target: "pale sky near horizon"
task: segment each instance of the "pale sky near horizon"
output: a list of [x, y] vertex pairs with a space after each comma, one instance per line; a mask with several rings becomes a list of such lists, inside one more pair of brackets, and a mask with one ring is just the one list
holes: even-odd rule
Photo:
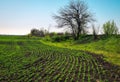
[[[10, 34], [21, 35], [28, 34], [32, 28], [35, 28], [40, 29], [41, 27], [45, 27], [46, 29], [50, 28], [50, 31], [54, 31], [59, 32], [62, 30], [55, 27], [57, 25], [55, 21], [52, 17], [52, 15], [57, 13], [60, 8], [65, 6], [71, 0], [0, 0], [0, 34]], [[93, 14], [94, 12], [94, 17], [97, 21], [95, 23], [96, 25], [101, 27], [103, 23], [110, 20], [114, 20], [119, 28], [120, 30], [120, 0], [84, 0], [88, 5], [89, 9]]]

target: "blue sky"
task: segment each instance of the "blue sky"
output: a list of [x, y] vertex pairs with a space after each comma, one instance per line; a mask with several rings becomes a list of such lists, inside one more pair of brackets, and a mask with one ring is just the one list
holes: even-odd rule
[[[56, 22], [55, 21], [52, 17], [53, 14], [57, 13], [59, 9], [67, 4], [68, 4], [69, 0], [0, 0], [0, 34], [20, 34], [18, 35], [28, 34], [32, 28], [38, 28], [38, 29], [43, 27], [48, 28], [49, 26], [51, 32], [52, 31], [56, 31], [58, 32], [62, 30], [55, 27], [56, 26]], [[114, 20], [119, 28], [120, 28], [120, 0], [83, 0], [86, 1], [89, 7], [89, 9], [93, 14], [94, 12], [94, 17], [97, 21], [94, 23], [98, 26], [102, 26], [102, 24], [109, 20]]]

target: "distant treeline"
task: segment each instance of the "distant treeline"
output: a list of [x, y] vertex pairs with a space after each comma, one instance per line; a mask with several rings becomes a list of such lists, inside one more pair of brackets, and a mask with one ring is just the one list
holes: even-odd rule
[[[81, 36], [86, 35], [91, 35], [95, 38], [93, 39], [98, 39], [98, 35], [99, 36], [103, 35], [107, 37], [112, 36], [119, 35], [119, 30], [114, 21], [110, 22], [112, 21], [110, 21], [106, 22], [104, 25], [103, 23], [102, 29], [103, 29], [101, 33], [103, 34], [98, 34], [99, 32], [98, 28], [97, 30], [96, 28], [93, 24], [92, 27], [92, 31], [93, 29], [92, 34], [89, 34], [86, 32], [80, 35], [83, 35]], [[74, 40], [74, 37], [72, 33], [73, 32], [67, 32], [69, 31], [59, 33], [55, 32], [49, 32], [48, 30], [44, 29], [39, 29], [33, 28], [35, 29], [31, 29], [30, 33], [28, 34], [29, 38], [31, 36], [44, 37], [48, 37], [56, 39], [61, 38], [68, 39], [73, 37]]]

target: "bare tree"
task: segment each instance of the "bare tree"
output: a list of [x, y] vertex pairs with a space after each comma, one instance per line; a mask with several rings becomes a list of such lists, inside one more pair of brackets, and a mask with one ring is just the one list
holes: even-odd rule
[[58, 27], [67, 27], [71, 29], [74, 39], [76, 40], [78, 39], [80, 34], [85, 33], [85, 28], [88, 22], [89, 22], [93, 21], [92, 14], [88, 11], [88, 7], [86, 3], [84, 1], [80, 0], [75, 0], [77, 1], [72, 0], [68, 5], [63, 8], [60, 9], [59, 14], [60, 15], [54, 15], [54, 17], [56, 20], [58, 24]]
[[98, 39], [99, 27], [96, 29], [94, 24], [92, 24], [92, 27], [94, 40]]

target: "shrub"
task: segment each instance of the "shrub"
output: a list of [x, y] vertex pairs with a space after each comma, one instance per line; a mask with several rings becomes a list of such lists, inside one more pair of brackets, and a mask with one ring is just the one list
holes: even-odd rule
[[109, 35], [118, 34], [118, 29], [114, 21], [111, 22], [109, 21], [104, 24], [103, 25], [103, 30], [104, 34], [108, 36]]
[[51, 39], [49, 35], [46, 35], [44, 38], [45, 41], [51, 41]]
[[69, 37], [71, 36], [61, 35], [56, 35], [52, 37], [52, 41], [56, 42], [65, 41], [71, 38]]
[[44, 31], [42, 30], [36, 29], [32, 29], [31, 32], [32, 37], [33, 36], [37, 36], [44, 37]]

